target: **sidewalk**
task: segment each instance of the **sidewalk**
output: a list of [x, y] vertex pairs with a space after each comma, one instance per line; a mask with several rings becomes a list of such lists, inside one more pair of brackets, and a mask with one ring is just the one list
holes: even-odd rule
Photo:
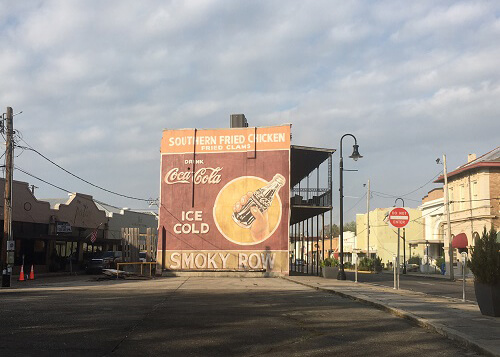
[[303, 276], [288, 276], [284, 279], [320, 290], [325, 291], [368, 304], [414, 322], [421, 326], [434, 331], [448, 338], [456, 341], [488, 356], [500, 356], [500, 318], [481, 315], [477, 304], [465, 303], [458, 299], [433, 296], [417, 292], [405, 290], [395, 290], [390, 288], [349, 281], [341, 281], [334, 279], [325, 279], [318, 276]]

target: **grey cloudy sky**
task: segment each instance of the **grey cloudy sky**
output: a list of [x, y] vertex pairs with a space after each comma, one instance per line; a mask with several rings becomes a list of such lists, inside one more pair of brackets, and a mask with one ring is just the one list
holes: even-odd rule
[[[421, 187], [443, 169], [434, 160], [446, 152], [450, 169], [465, 163], [468, 152], [482, 154], [500, 145], [500, 2], [496, 1], [207, 1], [36, 1], [16, 2], [1, 0], [0, 5], [0, 95], [3, 112], [7, 106], [24, 113], [15, 117], [14, 124], [25, 142], [70, 171], [102, 187], [127, 195], [143, 198], [159, 197], [159, 147], [163, 128], [228, 128], [230, 113], [245, 113], [251, 126], [292, 123], [293, 144], [338, 149], [341, 135], [348, 133], [356, 134], [363, 159], [355, 163], [346, 158], [344, 167], [360, 171], [344, 173], [345, 195], [361, 198], [366, 191], [363, 185], [370, 178], [372, 191], [398, 197]], [[122, 207], [145, 208], [147, 204], [108, 194], [73, 178], [34, 153], [16, 149], [15, 166], [65, 189], [91, 194], [101, 201]], [[16, 170], [14, 178], [37, 186], [37, 198], [63, 197], [67, 194]], [[367, 209], [364, 199], [345, 198], [346, 220]], [[411, 208], [436, 184], [430, 184], [403, 198]], [[371, 207], [392, 207], [395, 199], [374, 193]], [[334, 157], [334, 190], [338, 190], [338, 151]], [[344, 139], [344, 158], [349, 155], [353, 141]]]

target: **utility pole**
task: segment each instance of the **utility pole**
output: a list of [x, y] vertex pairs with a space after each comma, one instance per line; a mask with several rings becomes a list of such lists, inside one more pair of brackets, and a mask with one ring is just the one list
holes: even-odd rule
[[448, 184], [447, 171], [446, 156], [447, 155], [443, 154], [443, 163], [444, 171], [443, 169], [444, 181], [445, 205], [447, 221], [447, 230], [448, 248], [449, 262], [450, 280], [452, 281], [454, 280], [453, 259], [453, 250], [451, 238], [451, 233], [450, 210], [449, 195]]
[[371, 196], [370, 189], [370, 181], [368, 178], [367, 187], [367, 258], [370, 258], [370, 220], [369, 222], [370, 216], [369, 214], [370, 210], [370, 194]]
[[2, 287], [10, 287], [11, 283], [12, 267], [14, 263], [14, 242], [12, 232], [12, 192], [13, 170], [13, 147], [12, 143], [13, 131], [13, 111], [11, 107], [7, 107], [5, 122], [5, 126], [1, 129], [5, 129], [6, 139], [5, 166], [5, 180], [4, 203], [4, 232], [2, 240], [1, 249]]

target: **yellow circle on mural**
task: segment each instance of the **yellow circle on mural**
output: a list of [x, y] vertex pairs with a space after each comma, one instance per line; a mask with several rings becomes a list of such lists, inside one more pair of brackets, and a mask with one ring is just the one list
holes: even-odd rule
[[269, 182], [261, 178], [253, 176], [244, 176], [231, 181], [224, 186], [219, 193], [215, 201], [213, 211], [214, 220], [217, 227], [223, 236], [230, 241], [240, 245], [251, 245], [259, 243], [265, 240], [271, 236], [277, 228], [281, 219], [281, 202], [278, 191], [276, 192], [268, 209], [263, 212], [257, 211], [257, 206], [253, 204], [248, 204], [247, 216], [251, 218], [243, 223], [239, 219], [237, 213], [244, 211], [246, 202], [255, 199], [253, 193], [269, 184]]

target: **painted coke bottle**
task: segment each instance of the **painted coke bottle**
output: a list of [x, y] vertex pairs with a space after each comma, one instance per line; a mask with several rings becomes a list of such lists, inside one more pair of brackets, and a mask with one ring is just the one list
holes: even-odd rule
[[280, 174], [276, 174], [273, 178], [267, 185], [256, 190], [239, 212], [236, 212], [231, 215], [237, 225], [243, 228], [250, 228], [255, 219], [251, 212], [251, 207], [256, 206], [263, 214], [270, 207], [275, 195], [285, 183], [285, 178]]

